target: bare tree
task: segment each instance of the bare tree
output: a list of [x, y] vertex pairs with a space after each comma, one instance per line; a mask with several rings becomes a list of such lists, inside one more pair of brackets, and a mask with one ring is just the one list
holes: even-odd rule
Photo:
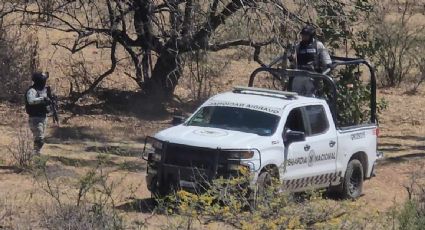
[[[106, 71], [90, 83], [92, 84], [74, 98], [74, 103], [78, 98], [94, 91], [98, 84], [115, 71], [121, 62], [126, 61], [132, 62], [132, 71], [126, 71], [126, 75], [131, 77], [144, 91], [151, 94], [157, 93], [170, 98], [181, 77], [184, 63], [182, 57], [185, 53], [201, 51], [206, 52], [214, 52], [237, 47], [246, 47], [251, 48], [254, 60], [261, 64], [260, 53], [264, 46], [272, 47], [285, 46], [289, 43], [290, 38], [294, 39], [301, 25], [308, 23], [328, 24], [326, 18], [332, 18], [336, 26], [347, 27], [347, 21], [354, 20], [350, 15], [359, 15], [359, 0], [342, 1], [338, 0], [321, 0], [311, 4], [306, 1], [302, 3], [294, 0], [268, 0], [264, 1], [252, 0], [90, 0], [46, 0], [35, 0], [29, 1], [20, 0], [11, 5], [12, 11], [21, 15], [17, 24], [21, 25], [42, 27], [73, 34], [69, 38], [53, 44], [66, 49], [73, 53], [81, 52], [92, 46], [110, 51], [110, 65]], [[354, 12], [354, 14], [345, 14], [345, 9]]]
[[79, 52], [91, 46], [95, 46], [100, 49], [109, 49], [111, 54], [111, 61], [109, 69], [99, 76], [85, 91], [81, 92], [80, 97], [93, 91], [101, 81], [115, 71], [117, 64], [121, 60], [117, 51], [121, 46], [133, 65], [135, 71], [130, 75], [142, 89], [150, 93], [161, 92], [166, 96], [171, 96], [182, 74], [182, 54], [198, 50], [217, 51], [239, 46], [252, 47], [255, 54], [255, 60], [259, 61], [260, 48], [278, 41], [282, 34], [282, 26], [285, 22], [306, 23], [295, 14], [290, 12], [280, 0], [265, 1], [247, 0], [165, 0], [161, 1], [153, 0], [107, 0], [103, 1], [87, 0], [49, 0], [47, 11], [45, 0], [35, 0], [33, 1], [23, 1], [13, 6], [13, 12], [22, 14], [22, 21], [18, 24], [31, 26], [35, 25], [77, 35], [73, 41], [58, 41], [55, 45], [66, 49], [73, 53]]

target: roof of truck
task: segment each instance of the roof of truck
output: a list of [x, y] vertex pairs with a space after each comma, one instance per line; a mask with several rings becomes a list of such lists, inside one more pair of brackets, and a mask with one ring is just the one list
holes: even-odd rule
[[243, 87], [239, 87], [234, 90], [230, 92], [221, 93], [209, 99], [205, 104], [206, 105], [224, 106], [239, 107], [245, 107], [250, 108], [250, 105], [255, 106], [262, 106], [270, 108], [277, 108], [282, 109], [290, 104], [312, 104], [323, 103], [323, 99], [308, 97], [300, 96], [295, 93], [289, 92], [269, 90], [254, 88]]

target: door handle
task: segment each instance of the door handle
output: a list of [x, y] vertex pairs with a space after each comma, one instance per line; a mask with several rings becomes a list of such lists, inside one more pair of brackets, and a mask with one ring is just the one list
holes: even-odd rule
[[329, 142], [329, 145], [330, 147], [334, 147], [336, 143], [336, 142], [332, 140], [332, 141]]
[[305, 151], [309, 151], [311, 147], [311, 146], [307, 144], [307, 145], [304, 146], [304, 149]]

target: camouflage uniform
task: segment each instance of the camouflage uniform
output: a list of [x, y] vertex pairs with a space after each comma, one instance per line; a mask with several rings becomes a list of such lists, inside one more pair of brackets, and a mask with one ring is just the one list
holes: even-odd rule
[[44, 138], [45, 132], [47, 125], [47, 117], [49, 101], [47, 94], [47, 90], [44, 84], [42, 87], [37, 87], [33, 85], [26, 93], [25, 101], [26, 103], [26, 110], [29, 115], [29, 127], [32, 132], [34, 140], [34, 150], [35, 154], [39, 155], [44, 143]]

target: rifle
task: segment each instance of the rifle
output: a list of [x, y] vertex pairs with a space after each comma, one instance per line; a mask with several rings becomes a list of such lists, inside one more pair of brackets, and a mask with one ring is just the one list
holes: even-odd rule
[[50, 109], [52, 113], [53, 121], [55, 123], [59, 126], [60, 125], [59, 121], [58, 110], [57, 102], [57, 98], [56, 96], [52, 94], [50, 86], [49, 86], [45, 88], [47, 88], [47, 95], [50, 100], [51, 100]]
[[[53, 121], [55, 123], [59, 126], [60, 124], [59, 120], [58, 111], [57, 97], [53, 94], [50, 86], [48, 86], [46, 87], [47, 91], [47, 95], [50, 100], [51, 100], [51, 104], [49, 106], [52, 113]], [[48, 71], [47, 73], [46, 72], [47, 76], [49, 75]]]
[[280, 62], [283, 62], [284, 64], [284, 69], [288, 68], [287, 67], [287, 63], [286, 63], [290, 56], [295, 53], [295, 48], [296, 46], [297, 45], [288, 43], [286, 46], [284, 53], [281, 55], [272, 60], [270, 64], [266, 66], [262, 66], [265, 67], [271, 67], [275, 65]]

